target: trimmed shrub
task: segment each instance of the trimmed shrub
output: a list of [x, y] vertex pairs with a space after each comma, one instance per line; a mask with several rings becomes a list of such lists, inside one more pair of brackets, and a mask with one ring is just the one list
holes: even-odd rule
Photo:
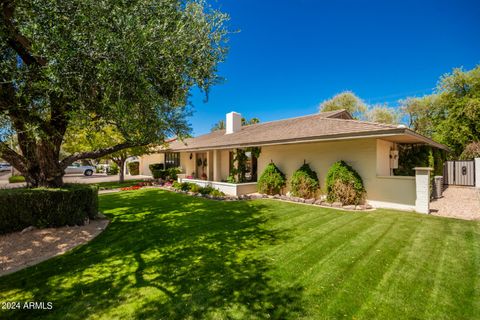
[[213, 190], [217, 190], [210, 186], [204, 186], [206, 187], [202, 187], [199, 189], [199, 193], [203, 194], [201, 195], [206, 195], [211, 194], [212, 191], [213, 193]]
[[116, 163], [112, 163], [107, 169], [107, 175], [118, 175], [119, 173], [119, 168], [117, 164]]
[[216, 197], [222, 197], [226, 195], [221, 191], [217, 189], [215, 189], [211, 191], [210, 194], [211, 196]]
[[293, 196], [304, 198], [313, 198], [316, 194], [319, 189], [319, 181], [316, 172], [312, 170], [308, 164], [303, 164], [292, 176], [290, 183], [290, 189]]
[[182, 168], [178, 167], [174, 167], [166, 170], [167, 172], [167, 176], [172, 180], [177, 180], [178, 174], [182, 172]]
[[0, 190], [0, 234], [17, 231], [21, 230], [29, 226], [33, 226], [41, 228], [46, 227], [58, 227], [68, 225], [83, 225], [87, 217], [92, 219], [95, 218], [98, 212], [98, 188], [94, 186], [84, 185], [65, 185], [64, 187], [53, 189], [42, 188], [28, 189], [10, 189]]
[[281, 193], [281, 190], [285, 187], [286, 183], [286, 178], [284, 173], [280, 171], [273, 162], [268, 164], [258, 180], [257, 187], [259, 192], [271, 195], [277, 194]]
[[200, 186], [194, 183], [190, 183], [189, 186], [189, 191], [196, 193], [198, 193], [200, 190]]
[[8, 183], [18, 183], [25, 182], [25, 177], [20, 175], [14, 175], [10, 177], [9, 177], [8, 181], [10, 182]]
[[332, 165], [327, 174], [326, 180], [327, 200], [331, 202], [340, 202], [345, 205], [362, 204], [365, 200], [366, 192], [361, 177], [353, 168], [343, 161], [338, 161]]
[[187, 182], [180, 183], [180, 182], [175, 181], [174, 183], [173, 181], [172, 187], [177, 190], [182, 191], [189, 191], [191, 187], [191, 184]]
[[139, 162], [129, 162], [128, 164], [128, 168], [130, 175], [139, 175]]

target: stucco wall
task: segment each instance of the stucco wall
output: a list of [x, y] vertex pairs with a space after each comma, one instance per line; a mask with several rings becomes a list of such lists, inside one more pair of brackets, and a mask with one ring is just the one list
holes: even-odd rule
[[389, 176], [390, 174], [390, 151], [393, 146], [393, 143], [385, 140], [379, 139], [377, 139], [377, 166], [376, 164], [377, 172], [376, 170], [377, 175], [382, 176]]
[[[362, 178], [367, 192], [367, 196], [368, 200], [414, 206], [415, 202], [415, 183], [413, 179], [407, 179], [384, 177], [377, 175], [377, 143], [376, 139], [354, 139], [356, 140], [283, 145], [262, 147], [261, 155], [258, 161], [259, 176], [262, 173], [266, 165], [272, 160], [286, 175], [289, 180], [294, 172], [303, 164], [304, 160], [317, 172], [320, 180], [322, 189], [325, 190], [325, 180], [328, 170], [333, 163], [340, 160], [344, 160], [356, 170]], [[387, 148], [380, 148], [380, 153], [384, 153]]]
[[181, 166], [184, 174], [185, 172], [186, 176], [188, 176], [192, 175], [192, 174], [195, 170], [195, 158], [192, 153], [192, 159], [190, 159], [190, 152], [187, 153], [180, 153], [180, 168]]
[[139, 159], [140, 175], [151, 175], [151, 173], [149, 169], [149, 165], [151, 164], [158, 163], [164, 163], [165, 158], [163, 153], [154, 153], [156, 154], [152, 154], [141, 156]]
[[229, 174], [229, 169], [230, 171], [229, 164], [229, 151], [231, 150], [221, 150], [220, 153], [221, 161], [220, 172], [220, 176], [221, 180], [225, 180], [228, 178]]

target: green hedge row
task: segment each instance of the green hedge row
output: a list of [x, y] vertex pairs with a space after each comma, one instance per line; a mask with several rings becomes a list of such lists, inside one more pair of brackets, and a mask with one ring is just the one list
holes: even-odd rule
[[94, 218], [98, 212], [98, 188], [94, 186], [82, 185], [65, 185], [64, 187], [55, 189], [38, 188], [32, 189], [10, 189], [0, 190], [0, 234], [17, 231], [21, 230], [29, 226], [33, 226], [41, 228], [46, 227], [58, 227], [68, 225], [83, 225], [86, 218]]

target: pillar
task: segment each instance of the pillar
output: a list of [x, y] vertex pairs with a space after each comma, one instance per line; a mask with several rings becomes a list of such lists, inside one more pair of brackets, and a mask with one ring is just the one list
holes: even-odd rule
[[213, 150], [213, 181], [220, 181], [221, 179], [221, 161], [220, 157], [221, 151], [219, 150]]
[[430, 174], [433, 169], [426, 167], [414, 167], [415, 172], [416, 190], [415, 212], [421, 213], [428, 214], [430, 211]]

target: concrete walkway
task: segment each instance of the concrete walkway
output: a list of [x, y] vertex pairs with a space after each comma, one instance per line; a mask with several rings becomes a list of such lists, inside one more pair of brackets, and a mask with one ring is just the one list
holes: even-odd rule
[[455, 218], [469, 220], [480, 220], [480, 189], [472, 187], [450, 186], [444, 190], [442, 198], [432, 201], [430, 205], [431, 213], [433, 215]]

